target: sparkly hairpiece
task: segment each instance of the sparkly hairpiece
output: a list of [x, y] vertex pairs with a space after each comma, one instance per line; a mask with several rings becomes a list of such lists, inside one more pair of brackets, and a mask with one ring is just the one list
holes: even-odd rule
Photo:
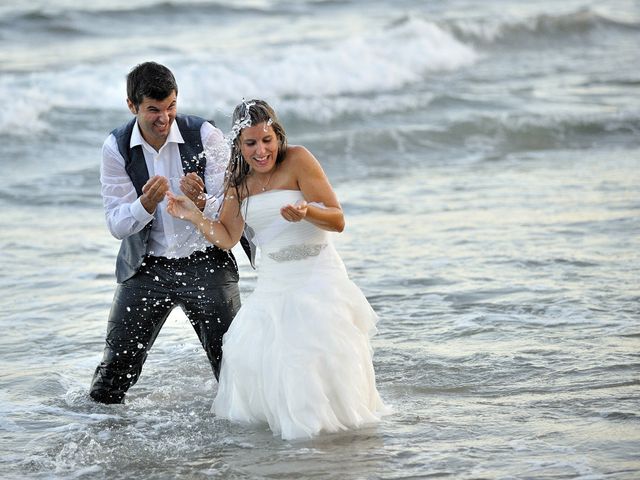
[[[242, 104], [243, 103], [245, 107], [245, 112], [243, 117], [235, 120], [232, 126], [230, 134], [228, 136], [228, 140], [231, 145], [239, 135], [244, 128], [251, 127], [252, 125], [251, 121], [250, 108], [256, 105], [255, 101], [246, 102], [243, 98]], [[269, 118], [267, 122], [267, 126], [273, 125], [273, 119]]]
[[245, 108], [245, 112], [243, 117], [235, 120], [233, 124], [230, 132], [229, 137], [230, 142], [233, 142], [240, 133], [243, 128], [250, 127], [251, 125], [250, 107], [254, 106], [256, 102], [247, 102], [243, 99], [242, 103], [244, 104]]

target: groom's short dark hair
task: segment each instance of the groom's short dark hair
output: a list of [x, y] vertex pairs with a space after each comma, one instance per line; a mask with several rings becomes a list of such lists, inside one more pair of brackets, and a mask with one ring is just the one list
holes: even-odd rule
[[166, 98], [174, 91], [178, 95], [178, 89], [176, 81], [171, 71], [166, 67], [155, 62], [145, 62], [134, 67], [129, 73], [127, 77], [127, 95], [130, 101], [137, 107], [141, 104], [145, 96], [157, 100], [162, 100]]

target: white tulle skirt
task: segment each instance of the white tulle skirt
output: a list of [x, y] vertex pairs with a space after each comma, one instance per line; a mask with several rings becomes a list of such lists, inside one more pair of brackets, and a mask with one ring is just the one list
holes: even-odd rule
[[[222, 367], [218, 391], [212, 409], [216, 416], [243, 423], [266, 422], [274, 433], [285, 439], [309, 438], [321, 432], [334, 432], [375, 422], [388, 410], [381, 400], [376, 387], [370, 338], [376, 331], [377, 316], [358, 287], [348, 279], [343, 266], [327, 270], [326, 263], [319, 263], [326, 268], [318, 269], [310, 265], [290, 271], [270, 271], [273, 275], [261, 276], [256, 289], [241, 308], [224, 338]], [[295, 271], [304, 273], [297, 277]], [[301, 262], [294, 262], [298, 268]]]

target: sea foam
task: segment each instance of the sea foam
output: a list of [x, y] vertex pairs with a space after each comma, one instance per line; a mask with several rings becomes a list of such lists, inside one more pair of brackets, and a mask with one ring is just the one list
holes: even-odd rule
[[[244, 98], [266, 98], [279, 107], [280, 101], [291, 101], [294, 108], [303, 100], [325, 101], [323, 117], [328, 120], [352, 108], [344, 104], [344, 97], [363, 96], [378, 97], [421, 82], [428, 75], [438, 72], [455, 70], [473, 64], [479, 56], [477, 52], [434, 23], [419, 18], [407, 17], [398, 22], [370, 32], [332, 40], [319, 44], [287, 44], [267, 48], [263, 51], [240, 54], [221, 51], [206, 58], [184, 57], [183, 53], [164, 53], [156, 59], [172, 68], [180, 87], [180, 107], [182, 111], [208, 112], [221, 111], [230, 113], [235, 105]], [[7, 98], [19, 99], [0, 112], [0, 130], [11, 131], [24, 124], [29, 124], [33, 132], [48, 129], [47, 114], [54, 109], [90, 109], [119, 111], [124, 109], [125, 88], [124, 79], [130, 68], [141, 60], [119, 59], [115, 62], [81, 65], [42, 72], [12, 73], [0, 78], [0, 92]], [[307, 113], [314, 118], [316, 114], [312, 109]], [[299, 115], [305, 116], [304, 110], [298, 110]], [[327, 104], [326, 99], [337, 100]], [[394, 109], [393, 101], [387, 107]]]

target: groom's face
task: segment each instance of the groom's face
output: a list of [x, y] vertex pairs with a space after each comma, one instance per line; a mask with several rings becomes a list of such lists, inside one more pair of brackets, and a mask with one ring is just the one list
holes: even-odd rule
[[177, 112], [177, 96], [175, 91], [162, 100], [158, 100], [147, 97], [143, 97], [143, 101], [136, 107], [128, 98], [127, 102], [130, 110], [137, 117], [137, 121], [142, 135], [146, 142], [157, 150], [164, 145], [169, 133], [172, 124], [175, 119]]

